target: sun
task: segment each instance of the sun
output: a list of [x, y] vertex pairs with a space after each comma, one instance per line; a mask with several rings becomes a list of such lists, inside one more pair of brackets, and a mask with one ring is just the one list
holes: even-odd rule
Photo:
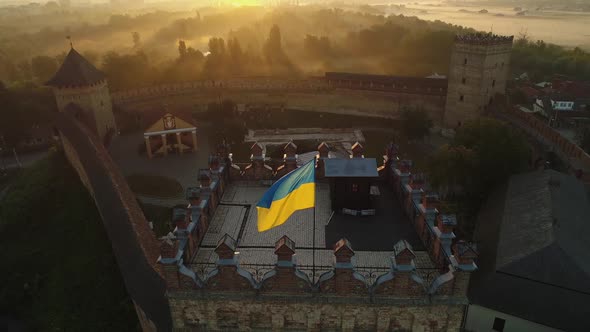
[[259, 0], [234, 0], [230, 3], [232, 3], [232, 5], [237, 7], [242, 6], [252, 6], [259, 5], [261, 4]]

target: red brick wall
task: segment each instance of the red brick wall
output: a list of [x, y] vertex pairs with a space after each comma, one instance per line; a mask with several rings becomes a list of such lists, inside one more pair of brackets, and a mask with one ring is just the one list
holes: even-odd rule
[[100, 140], [94, 133], [79, 122], [71, 114], [59, 113], [56, 120], [56, 125], [59, 130], [65, 155], [76, 171], [94, 199], [108, 235], [128, 292], [136, 307], [140, 323], [145, 327], [155, 326], [159, 330], [166, 331], [171, 329], [171, 320], [168, 308], [168, 301], [164, 295], [166, 286], [156, 262], [159, 256], [159, 245], [127, 183]]

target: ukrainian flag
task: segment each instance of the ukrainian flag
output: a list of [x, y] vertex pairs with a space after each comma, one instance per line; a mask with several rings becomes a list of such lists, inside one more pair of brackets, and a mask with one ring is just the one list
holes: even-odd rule
[[283, 224], [295, 211], [305, 209], [311, 208], [315, 206], [315, 157], [310, 162], [287, 174], [273, 184], [269, 190], [264, 195], [257, 205], [258, 217], [258, 231], [262, 232]]

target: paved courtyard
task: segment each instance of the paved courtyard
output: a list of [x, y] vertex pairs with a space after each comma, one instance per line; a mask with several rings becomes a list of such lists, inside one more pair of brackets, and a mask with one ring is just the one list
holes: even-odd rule
[[[289, 220], [282, 225], [262, 233], [257, 232], [257, 214], [255, 206], [268, 187], [246, 183], [233, 183], [227, 189], [206, 233], [199, 249], [191, 263], [192, 269], [203, 278], [210, 271], [215, 268], [217, 258], [214, 249], [218, 242], [226, 233], [237, 241], [238, 258], [242, 267], [253, 273], [256, 278], [262, 278], [263, 273], [273, 268], [276, 261], [274, 250], [275, 242], [285, 234], [295, 242], [297, 265], [315, 281], [322, 273], [332, 269], [334, 260], [332, 246], [341, 237], [347, 237], [356, 253], [353, 260], [365, 276], [372, 280], [379, 273], [385, 273], [390, 267], [394, 244], [401, 239], [406, 239], [420, 250], [419, 241], [408, 220], [401, 216], [401, 211], [393, 212], [400, 207], [394, 204], [385, 204], [379, 216], [374, 218], [354, 218], [350, 220], [332, 215], [328, 184], [318, 183], [316, 190], [316, 203], [315, 246], [313, 239], [313, 209], [296, 212]], [[426, 251], [416, 251], [417, 263], [420, 267], [428, 269], [433, 267]], [[313, 275], [314, 249], [315, 247], [315, 276]], [[384, 199], [389, 201], [392, 195], [385, 195]]]
[[139, 146], [144, 143], [143, 133], [137, 133], [120, 136], [115, 139], [111, 145], [110, 152], [113, 159], [117, 164], [125, 176], [133, 174], [158, 175], [168, 177], [177, 180], [185, 190], [188, 187], [197, 185], [197, 177], [199, 168], [208, 168], [208, 160], [210, 151], [206, 128], [199, 128], [197, 135], [198, 145], [198, 151], [195, 153], [186, 153], [182, 155], [173, 154], [163, 157], [156, 157], [150, 160], [145, 154], [139, 154]]

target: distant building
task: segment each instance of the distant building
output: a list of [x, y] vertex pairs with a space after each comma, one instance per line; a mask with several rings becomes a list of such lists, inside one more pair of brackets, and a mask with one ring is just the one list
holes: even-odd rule
[[589, 200], [583, 184], [574, 177], [551, 170], [512, 176], [508, 183], [493, 193], [481, 212], [475, 236], [480, 254], [480, 270], [474, 274], [471, 281], [469, 295], [471, 303], [469, 307], [465, 328], [470, 331], [581, 331], [587, 329], [590, 310], [590, 245], [585, 235], [590, 233], [588, 218], [590, 214]]
[[196, 125], [192, 120], [190, 114], [180, 117], [175, 114], [165, 111], [162, 112], [149, 114], [152, 116], [144, 120], [149, 121], [149, 125], [144, 132], [144, 137], [146, 149], [146, 154], [149, 159], [152, 159], [154, 155], [161, 155], [166, 156], [169, 152], [181, 154], [185, 152], [197, 152], [197, 130]]
[[471, 34], [456, 37], [450, 64], [447, 94], [444, 121], [444, 125], [448, 127], [455, 127], [468, 120], [474, 119], [480, 116], [492, 102], [496, 94], [504, 94], [506, 89], [506, 82], [508, 74], [513, 41], [513, 36], [508, 37], [489, 34]]
[[53, 90], [59, 111], [72, 113], [77, 118], [97, 134], [103, 142], [111, 136], [117, 133], [115, 120], [112, 109], [112, 105], [107, 82], [105, 75], [90, 63], [72, 47], [61, 66], [56, 73], [46, 84], [53, 87]]

